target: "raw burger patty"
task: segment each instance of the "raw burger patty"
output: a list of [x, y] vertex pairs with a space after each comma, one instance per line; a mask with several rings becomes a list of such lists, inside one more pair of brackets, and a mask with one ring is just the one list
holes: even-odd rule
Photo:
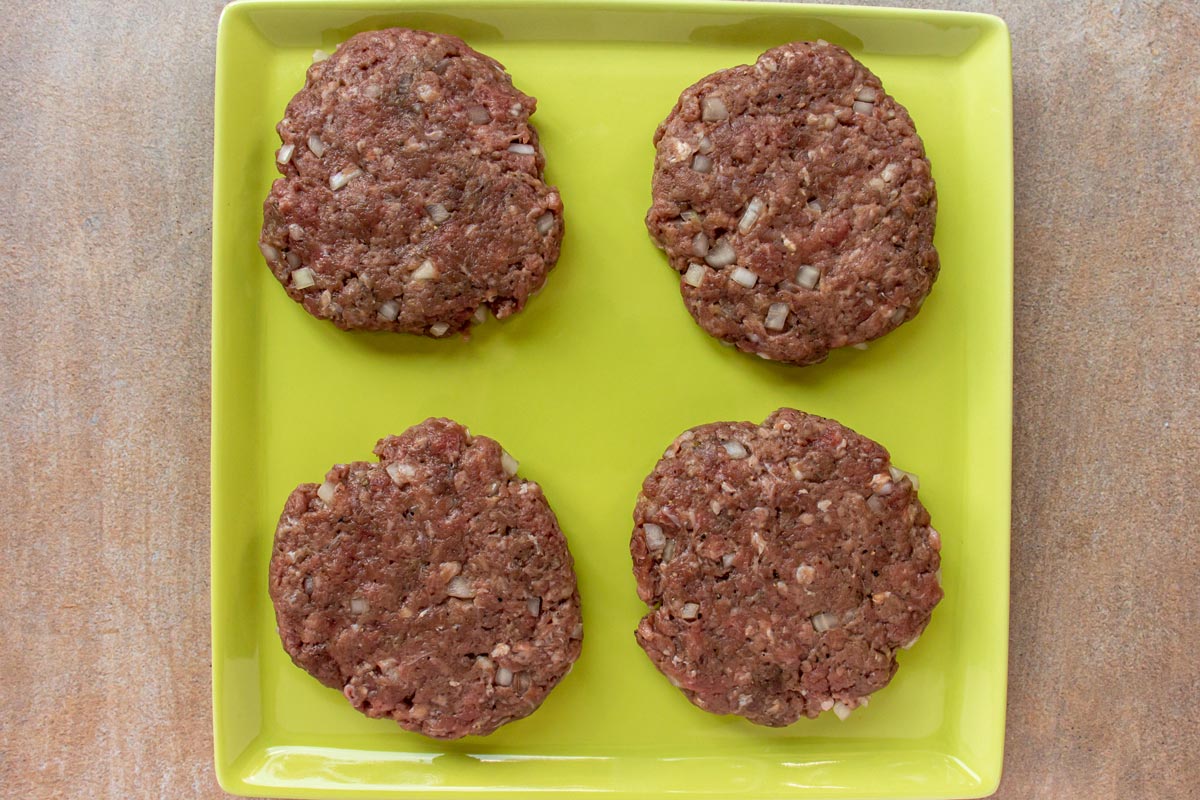
[[370, 717], [389, 717], [407, 729], [440, 739], [485, 734], [533, 712], [568, 671], [581, 651], [582, 623], [572, 559], [556, 520], [537, 483], [516, 478], [516, 462], [495, 442], [446, 419], [429, 419], [400, 435], [383, 438], [375, 448], [379, 463], [356, 462], [332, 467], [322, 484], [300, 484], [289, 497], [276, 530], [269, 580], [281, 641], [295, 663], [326, 685], [341, 690], [356, 708]]
[[559, 193], [543, 181], [544, 157], [529, 119], [537, 102], [515, 89], [500, 63], [471, 49], [457, 37], [398, 28], [357, 34], [309, 68], [305, 85], [293, 98], [277, 128], [282, 144], [275, 161], [283, 177], [275, 181], [265, 202], [260, 247], [274, 275], [306, 310], [345, 329], [373, 329], [441, 336], [460, 331], [486, 318], [487, 309], [500, 319], [519, 311], [542, 284], [558, 257], [563, 228]]
[[888, 683], [897, 668], [896, 650], [916, 642], [942, 595], [938, 576], [940, 539], [918, 497], [912, 476], [892, 467], [885, 448], [833, 421], [787, 408], [774, 412], [761, 426], [746, 422], [712, 423], [688, 430], [675, 440], [646, 480], [637, 502], [631, 549], [639, 596], [651, 608], [637, 627], [636, 639], [656, 665], [698, 707], [719, 714], [738, 714], [759, 725], [783, 726], [831, 709], [842, 717]]
[[686, 90], [655, 134], [656, 158], [647, 228], [681, 276], [681, 292], [689, 312], [709, 334], [764, 358], [804, 365], [823, 361], [831, 349], [873, 340], [915, 316], [936, 278], [940, 264], [932, 242], [936, 212], [935, 187], [921, 141], [905, 108], [885, 93], [878, 78], [842, 49], [821, 41], [788, 44], [765, 52], [755, 63], [713, 73]]

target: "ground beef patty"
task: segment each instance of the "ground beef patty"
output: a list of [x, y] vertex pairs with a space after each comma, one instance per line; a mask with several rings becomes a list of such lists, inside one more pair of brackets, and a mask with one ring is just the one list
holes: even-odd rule
[[671, 445], [648, 478], [637, 501], [631, 548], [639, 595], [651, 608], [637, 628], [635, 637], [657, 667], [698, 707], [719, 714], [738, 714], [759, 725], [782, 726], [832, 709], [842, 717], [888, 683], [897, 668], [896, 651], [916, 641], [942, 595], [938, 577], [940, 540], [918, 498], [913, 477], [891, 466], [886, 449], [833, 421], [786, 408], [774, 412], [761, 426], [743, 422], [707, 424], [685, 432]]
[[755, 63], [713, 73], [686, 90], [655, 134], [656, 156], [648, 229], [681, 276], [681, 291], [689, 312], [709, 334], [766, 358], [804, 365], [823, 361], [831, 349], [873, 340], [915, 316], [938, 274], [939, 262], [933, 242], [937, 200], [929, 162], [907, 111], [884, 91], [878, 78], [842, 49], [824, 42], [797, 42], [766, 51]]
[[332, 467], [322, 484], [302, 484], [289, 496], [276, 531], [269, 581], [282, 643], [294, 662], [328, 686], [341, 690], [354, 706], [368, 716], [391, 718], [407, 729], [440, 739], [486, 734], [535, 710], [580, 654], [582, 632], [580, 606], [571, 554], [538, 484], [515, 477], [517, 463], [493, 440], [476, 435], [448, 419], [430, 419], [400, 435], [382, 439], [375, 448], [379, 463], [356, 462]]
[[461, 331], [485, 318], [487, 309], [502, 319], [520, 310], [542, 284], [558, 257], [563, 230], [561, 198], [543, 179], [544, 157], [529, 119], [537, 102], [515, 89], [500, 63], [471, 49], [456, 37], [398, 28], [357, 34], [309, 68], [304, 87], [294, 96], [277, 128], [283, 143], [275, 159], [283, 177], [275, 181], [266, 200], [260, 247], [271, 269], [291, 297], [312, 314], [346, 329], [375, 329], [439, 336]]

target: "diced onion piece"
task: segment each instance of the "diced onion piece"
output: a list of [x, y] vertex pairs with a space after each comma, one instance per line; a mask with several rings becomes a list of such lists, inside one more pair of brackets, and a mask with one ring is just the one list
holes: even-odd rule
[[821, 277], [821, 270], [811, 265], [804, 265], [798, 271], [796, 281], [799, 285], [807, 289], [815, 289], [819, 282]]
[[487, 310], [485, 306], [479, 306], [473, 314], [472, 318], [475, 324], [483, 324], [487, 318]]
[[729, 553], [724, 555], [723, 555], [721, 560], [723, 567], [728, 568], [732, 567], [735, 560], [735, 553]]
[[751, 229], [757, 220], [764, 206], [763, 201], [757, 197], [753, 197], [749, 202], [738, 224], [738, 228], [739, 232], [745, 234]]
[[527, 609], [532, 616], [537, 616], [540, 614], [542, 603], [541, 597], [532, 597], [527, 599]]
[[485, 655], [476, 656], [475, 662], [475, 666], [486, 670], [491, 669], [494, 665], [491, 659]]
[[676, 549], [676, 544], [674, 539], [667, 541], [663, 551], [662, 558], [663, 561], [670, 561], [675, 553]]
[[753, 288], [756, 284], [758, 280], [758, 276], [753, 272], [742, 267], [736, 267], [729, 276], [734, 282], [746, 288]]
[[538, 218], [536, 225], [537, 230], [540, 235], [546, 235], [554, 228], [555, 216], [552, 212], [547, 211]]
[[259, 245], [260, 250], [264, 257], [269, 262], [274, 262], [279, 260], [281, 256], [279, 249], [265, 242], [260, 242]]
[[438, 272], [432, 261], [427, 259], [412, 273], [411, 277], [415, 280], [430, 280], [438, 276]]
[[437, 203], [426, 206], [426, 211], [430, 218], [434, 223], [439, 225], [446, 221], [450, 215], [445, 206], [439, 203]]
[[286, 259], [290, 267], [294, 269], [301, 267], [301, 260], [298, 253], [291, 251], [286, 254]]
[[861, 343], [857, 343], [850, 346], [854, 349], [864, 351], [868, 349], [867, 343], [863, 342]]
[[909, 480], [914, 489], [919, 489], [919, 478], [914, 474], [898, 468], [893, 465], [889, 465], [889, 471], [892, 477], [893, 481], [898, 482], [905, 478]]
[[303, 583], [304, 591], [311, 595], [314, 590], [315, 586], [315, 582], [313, 576], [305, 576]]
[[684, 282], [693, 287], [700, 287], [703, 281], [706, 271], [704, 267], [697, 263], [692, 263], [684, 275]]
[[873, 103], [855, 100], [852, 107], [854, 112], [865, 115], [870, 115], [874, 109]]
[[302, 289], [309, 288], [315, 284], [314, 273], [308, 266], [292, 271], [291, 276], [293, 288]]
[[666, 541], [665, 536], [660, 525], [649, 523], [644, 523], [643, 528], [647, 549], [651, 551], [657, 551], [663, 548]]
[[823, 207], [820, 201], [815, 198], [807, 202], [807, 207], [811, 210], [815, 212], [820, 213], [823, 211]]
[[501, 667], [497, 669], [495, 676], [495, 681], [497, 685], [507, 687], [511, 685], [513, 681], [513, 673], [508, 669], [504, 667]]
[[837, 626], [839, 620], [837, 616], [831, 613], [825, 612], [816, 615], [811, 618], [811, 622], [814, 628], [818, 632], [824, 632]]
[[339, 190], [345, 186], [352, 179], [362, 174], [362, 172], [358, 167], [353, 167], [349, 169], [337, 172], [330, 176], [329, 183], [331, 189], [335, 191]]
[[711, 172], [713, 164], [712, 160], [708, 155], [698, 154], [694, 156], [692, 163], [692, 169], [697, 172], [706, 174]]
[[890, 316], [891, 323], [897, 325], [901, 324], [905, 319], [907, 315], [907, 309], [902, 306], [895, 309]]
[[430, 328], [430, 333], [435, 337], [440, 337], [449, 331], [449, 324], [440, 322], [433, 324]]
[[350, 603], [352, 612], [358, 614], [366, 613], [369, 608], [369, 604], [365, 599], [359, 598], [352, 598]]
[[692, 246], [693, 254], [699, 257], [705, 257], [709, 251], [709, 241], [707, 235], [703, 232], [699, 232], [693, 237]]
[[461, 575], [457, 575], [448, 582], [446, 589], [447, 595], [460, 599], [470, 599], [474, 597], [475, 593], [468, 579]]
[[476, 125], [485, 124], [492, 119], [491, 114], [485, 106], [479, 105], [468, 107], [467, 113], [468, 118], [471, 123]]
[[899, 174], [900, 168], [896, 163], [888, 163], [880, 173], [880, 177], [886, 182], [892, 182], [897, 176]]
[[292, 143], [281, 145], [277, 153], [277, 163], [281, 164], [285, 164], [291, 160], [295, 147]]
[[693, 210], [685, 210], [680, 214], [680, 218], [685, 222], [699, 221], [699, 214]]
[[900, 646], [901, 649], [905, 650], [909, 650], [916, 644], [920, 637], [919, 634], [911, 639]]
[[532, 155], [536, 152], [534, 147], [531, 145], [523, 143], [512, 143], [507, 148], [509, 152], [524, 155]]
[[839, 701], [834, 704], [833, 709], [834, 714], [842, 721], [848, 719], [851, 714], [853, 709]]
[[886, 496], [891, 494], [895, 487], [895, 482], [889, 476], [879, 473], [872, 477], [870, 484], [875, 493], [881, 496]]
[[298, 223], [291, 223], [288, 227], [289, 238], [295, 241], [300, 241], [305, 237], [304, 230]]
[[699, 610], [699, 604], [692, 602], [684, 604], [680, 609], [679, 616], [681, 619], [690, 620], [697, 618]]
[[856, 99], [868, 103], [874, 103], [877, 98], [877, 94], [875, 88], [869, 87], [863, 87], [858, 93]]
[[323, 156], [326, 150], [326, 147], [322, 140], [317, 135], [313, 134], [308, 137], [307, 144], [310, 151], [319, 158]]
[[734, 440], [723, 441], [722, 445], [729, 456], [735, 459], [739, 459], [747, 457], [748, 453], [746, 449], [741, 443]]
[[312, 59], [313, 63], [321, 62], [329, 58], [329, 53], [321, 49], [315, 49], [312, 54]]
[[815, 568], [807, 564], [800, 564], [796, 569], [794, 574], [797, 582], [804, 584], [811, 583], [815, 575]]
[[389, 300], [382, 304], [378, 311], [379, 317], [388, 321], [393, 321], [397, 318], [399, 310], [399, 304], [393, 300]]
[[725, 103], [721, 98], [714, 96], [707, 96], [702, 99], [701, 107], [702, 113], [702, 120], [708, 122], [724, 120], [728, 118], [729, 114]]
[[327, 504], [331, 503], [335, 495], [336, 488], [334, 484], [327, 481], [324, 481], [317, 490], [317, 495], [321, 500]]
[[382, 88], [376, 84], [367, 84], [363, 90], [363, 94], [369, 98], [376, 99], [382, 95]]
[[727, 266], [734, 263], [737, 257], [736, 253], [732, 246], [726, 240], [721, 240], [711, 247], [705, 258], [706, 263], [715, 268], [719, 268]]
[[698, 142], [698, 151], [705, 154], [712, 152], [714, 148], [711, 139], [707, 136], [702, 136]]
[[515, 476], [519, 468], [519, 462], [510, 454], [506, 451], [502, 449], [501, 458], [501, 465], [504, 472], [510, 477]]
[[769, 330], [779, 331], [784, 329], [789, 309], [785, 303], [774, 303], [770, 305], [764, 321], [764, 327]]

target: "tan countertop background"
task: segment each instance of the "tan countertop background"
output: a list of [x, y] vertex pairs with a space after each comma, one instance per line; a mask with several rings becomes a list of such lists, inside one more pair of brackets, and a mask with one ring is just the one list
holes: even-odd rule
[[[96, 2], [5, 2], [0, 41], [0, 496], [0, 585], [7, 599], [0, 620], [0, 796], [220, 798], [212, 772], [208, 595], [209, 291], [212, 117], [215, 35], [221, 2], [138, 0], [117, 6]], [[1000, 14], [1013, 33], [1016, 182], [1015, 434], [1010, 684], [1003, 798], [1183, 798], [1200, 796], [1200, 554], [1200, 425], [1200, 3], [929, 0], [931, 4]]]

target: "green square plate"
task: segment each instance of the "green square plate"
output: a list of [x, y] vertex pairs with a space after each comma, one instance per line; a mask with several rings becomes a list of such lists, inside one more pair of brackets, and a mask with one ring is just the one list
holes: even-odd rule
[[[995, 17], [956, 13], [755, 3], [515, 0], [498, 2], [252, 2], [231, 4], [222, 16], [217, 56], [213, 268], [212, 622], [216, 772], [223, 787], [238, 794], [300, 797], [477, 796], [492, 794], [786, 797], [977, 797], [995, 790], [1001, 766], [1005, 707], [1010, 489], [1012, 202], [1010, 42], [1004, 23]], [[703, 713], [661, 677], [636, 645], [632, 632], [641, 614], [628, 553], [632, 507], [641, 482], [675, 434], [712, 420], [759, 420], [783, 404], [830, 416], [887, 445], [898, 463], [922, 476], [922, 496], [943, 536], [945, 599], [890, 686], [844, 723], [829, 715], [776, 730]], [[581, 661], [536, 713], [485, 738], [439, 743], [365, 717], [291, 664], [278, 642], [265, 578], [274, 524], [291, 487], [318, 478], [334, 463], [369, 458], [374, 441], [433, 415], [448, 415], [504, 443], [551, 500], [576, 557], [587, 633]], [[521, 89], [538, 98], [537, 125], [567, 212], [562, 260], [526, 311], [505, 322], [484, 324], [469, 341], [344, 332], [310, 317], [280, 289], [257, 253], [262, 201], [274, 176], [275, 126], [317, 47], [328, 50], [356, 31], [402, 25], [455, 34], [504, 63]], [[678, 280], [643, 229], [653, 157], [651, 136], [684, 87], [714, 70], [752, 61], [764, 48], [815, 37], [843, 45], [870, 67], [911, 112], [927, 145], [941, 197], [936, 242], [942, 256], [942, 274], [920, 317], [862, 351], [847, 350], [812, 368], [786, 368], [721, 347], [694, 324], [679, 297]]]

